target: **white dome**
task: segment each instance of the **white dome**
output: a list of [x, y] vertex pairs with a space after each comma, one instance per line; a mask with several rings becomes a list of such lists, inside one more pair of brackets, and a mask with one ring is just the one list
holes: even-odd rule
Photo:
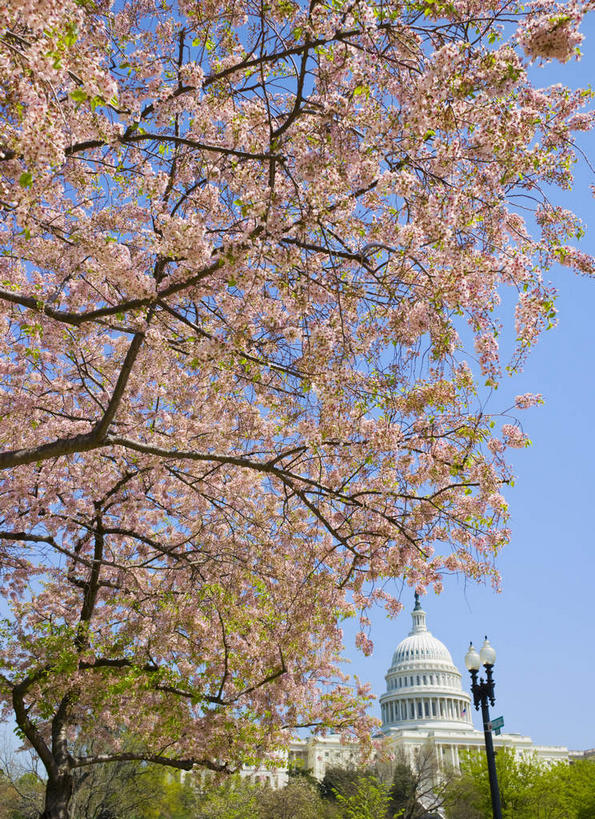
[[428, 631], [426, 624], [426, 613], [422, 610], [416, 595], [415, 607], [412, 613], [413, 626], [408, 636], [399, 643], [394, 653], [389, 673], [398, 671], [404, 665], [409, 668], [411, 663], [415, 663], [415, 668], [433, 668], [436, 662], [443, 668], [445, 663], [458, 673], [449, 651], [445, 645]]
[[395, 668], [403, 662], [409, 662], [414, 659], [419, 660], [442, 660], [454, 666], [452, 658], [449, 651], [443, 643], [432, 635], [428, 630], [424, 632], [411, 634], [402, 640], [398, 645], [394, 653], [392, 661], [392, 667]]
[[445, 723], [458, 723], [459, 728], [471, 729], [470, 696], [462, 690], [461, 675], [454, 663], [447, 647], [429, 632], [426, 625], [425, 614], [416, 595], [415, 607], [412, 612], [413, 627], [408, 636], [399, 643], [394, 653], [391, 666], [386, 673], [387, 690], [380, 698], [383, 726], [385, 732], [398, 728], [410, 729], [418, 727], [444, 727]]

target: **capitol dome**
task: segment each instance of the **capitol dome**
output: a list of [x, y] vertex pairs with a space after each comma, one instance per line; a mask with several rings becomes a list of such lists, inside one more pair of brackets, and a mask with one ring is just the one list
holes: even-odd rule
[[386, 673], [387, 690], [380, 698], [383, 731], [388, 732], [396, 728], [447, 727], [472, 730], [470, 707], [470, 696], [462, 690], [461, 676], [446, 646], [429, 632], [426, 625], [426, 613], [422, 610], [417, 593], [412, 614], [413, 625], [409, 635], [400, 642], [395, 650], [391, 666]]

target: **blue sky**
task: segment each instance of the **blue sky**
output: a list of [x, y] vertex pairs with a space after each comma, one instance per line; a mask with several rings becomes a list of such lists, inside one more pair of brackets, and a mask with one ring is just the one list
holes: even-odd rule
[[[530, 356], [522, 374], [506, 382], [500, 391], [512, 396], [526, 392], [542, 393], [546, 403], [519, 416], [534, 445], [511, 453], [517, 483], [505, 492], [511, 511], [512, 540], [497, 562], [502, 575], [502, 593], [495, 593], [489, 585], [475, 585], [455, 577], [448, 578], [440, 597], [431, 592], [422, 600], [431, 632], [448, 646], [468, 691], [468, 677], [463, 660], [470, 639], [480, 645], [486, 632], [496, 650], [496, 704], [492, 714], [504, 716], [506, 731], [530, 735], [538, 744], [560, 744], [576, 750], [595, 747], [595, 648], [595, 549], [595, 279], [581, 278], [561, 267], [548, 276], [558, 290], [558, 326], [546, 333]], [[384, 676], [397, 643], [410, 631], [413, 596], [407, 587], [402, 598], [406, 608], [400, 617], [390, 622], [379, 610], [373, 618], [374, 655], [367, 659], [353, 649], [351, 631], [348, 636], [349, 670], [372, 683], [377, 697], [385, 690]], [[595, 84], [595, 15], [591, 14], [583, 30], [586, 35], [583, 60], [534, 70], [534, 80], [539, 86], [562, 82], [574, 88]], [[595, 204], [589, 187], [595, 183], [595, 175], [584, 161], [577, 166], [574, 191], [553, 193], [557, 201], [580, 215], [588, 229], [579, 247], [595, 255]], [[595, 132], [583, 136], [581, 145], [595, 166]], [[477, 712], [473, 712], [475, 725], [481, 727]]]

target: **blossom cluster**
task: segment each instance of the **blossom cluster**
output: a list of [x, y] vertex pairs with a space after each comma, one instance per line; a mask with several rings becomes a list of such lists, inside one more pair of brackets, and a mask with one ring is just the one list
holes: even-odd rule
[[523, 29], [520, 39], [526, 54], [532, 59], [541, 58], [546, 60], [555, 59], [561, 62], [567, 62], [571, 57], [577, 55], [584, 36], [578, 29], [580, 15], [561, 12], [557, 14], [546, 13], [531, 19]]

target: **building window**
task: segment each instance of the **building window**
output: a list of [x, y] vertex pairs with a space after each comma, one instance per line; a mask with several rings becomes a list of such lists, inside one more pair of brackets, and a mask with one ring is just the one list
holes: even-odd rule
[[427, 680], [426, 675], [423, 675], [423, 684], [425, 685], [427, 684]]
[[414, 719], [415, 718], [414, 703], [413, 701], [410, 701], [410, 719]]
[[434, 717], [437, 716], [436, 702], [433, 698], [432, 703], [432, 714]]
[[424, 701], [424, 713], [426, 717], [429, 717], [430, 715], [429, 707], [429, 703], [426, 699], [426, 701]]

